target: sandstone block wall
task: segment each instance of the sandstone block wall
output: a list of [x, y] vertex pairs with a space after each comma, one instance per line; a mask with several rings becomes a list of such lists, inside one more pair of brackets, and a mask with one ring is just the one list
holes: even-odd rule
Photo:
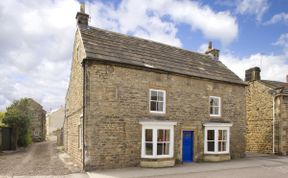
[[247, 123], [246, 135], [247, 145], [247, 151], [249, 152], [268, 153], [272, 153], [273, 137], [272, 139], [273, 133], [273, 97], [267, 92], [272, 89], [267, 87], [258, 81], [254, 81], [249, 83], [249, 85], [246, 89]]
[[[138, 166], [140, 162], [141, 138], [141, 127], [138, 121], [145, 118], [152, 119], [176, 121], [174, 147], [175, 160], [181, 161], [181, 131], [187, 128], [194, 131], [194, 161], [201, 161], [203, 158], [203, 144], [204, 140], [203, 135], [203, 123], [207, 121], [218, 120], [232, 122], [230, 150], [232, 158], [244, 157], [245, 148], [245, 90], [244, 86], [230, 84], [202, 79], [163, 73], [159, 73], [134, 69], [112, 65], [101, 64], [89, 61], [88, 63], [86, 88], [87, 92], [85, 96], [87, 102], [84, 120], [85, 150], [85, 159], [86, 169], [112, 168], [121, 167]], [[159, 89], [166, 90], [166, 114], [153, 114], [149, 113], [149, 89]], [[222, 118], [210, 118], [209, 113], [209, 96], [220, 96], [222, 101]]]
[[35, 101], [31, 99], [28, 99], [28, 106], [27, 106], [32, 112], [30, 123], [30, 129], [32, 136], [32, 140], [35, 141], [44, 141], [46, 137], [46, 119], [45, 121], [46, 116], [46, 112], [40, 104]]
[[82, 150], [79, 146], [79, 135], [78, 126], [81, 125], [80, 118], [83, 112], [83, 69], [81, 64], [82, 60], [85, 56], [85, 53], [78, 30], [75, 36], [72, 65], [70, 78], [70, 82], [68, 88], [67, 95], [66, 93], [65, 110], [64, 133], [64, 145], [67, 152], [78, 164], [82, 166]]
[[288, 153], [288, 96], [279, 96], [281, 97], [277, 98], [276, 107], [277, 107], [276, 112], [276, 117], [279, 121], [278, 125], [279, 129], [280, 130], [276, 130], [276, 131], [280, 136], [277, 137], [277, 143], [279, 143], [275, 146], [279, 148], [276, 149], [279, 150], [279, 154], [283, 155], [287, 155]]

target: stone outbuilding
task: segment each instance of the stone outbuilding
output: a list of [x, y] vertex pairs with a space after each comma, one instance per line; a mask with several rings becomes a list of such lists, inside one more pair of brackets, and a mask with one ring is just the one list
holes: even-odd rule
[[246, 89], [246, 93], [247, 127], [246, 131], [247, 149], [248, 152], [266, 153], [273, 153], [283, 155], [287, 155], [288, 151], [288, 75], [287, 78], [287, 82], [282, 82], [266, 80], [261, 80], [260, 69], [259, 67], [255, 67], [250, 69], [246, 70], [245, 79], [249, 84]]
[[28, 101], [27, 107], [31, 112], [32, 113], [30, 122], [30, 130], [32, 134], [32, 139], [34, 142], [43, 141], [45, 140], [46, 136], [46, 112], [43, 108], [42, 105], [37, 102], [31, 98], [27, 98], [27, 103]]
[[60, 108], [53, 110], [46, 114], [46, 129], [47, 135], [57, 134], [54, 132], [60, 129], [63, 128], [64, 118], [64, 107], [60, 107]]
[[137, 166], [150, 167], [162, 167], [173, 166], [177, 163], [199, 161], [221, 161], [245, 156], [245, 131], [246, 125], [245, 120], [245, 83], [236, 75], [218, 60], [219, 56], [219, 50], [214, 49], [211, 42], [205, 55], [152, 41], [108, 31], [93, 27], [88, 25], [89, 16], [82, 5], [81, 11], [76, 14], [77, 30], [75, 36], [72, 64], [69, 86], [66, 97], [64, 128], [64, 146], [69, 155], [86, 170]]

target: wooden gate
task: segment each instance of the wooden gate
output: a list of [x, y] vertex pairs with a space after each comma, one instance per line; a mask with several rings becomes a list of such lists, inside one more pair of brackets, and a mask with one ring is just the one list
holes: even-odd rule
[[8, 128], [4, 127], [5, 128], [1, 128], [2, 134], [2, 150], [12, 150], [12, 128]]

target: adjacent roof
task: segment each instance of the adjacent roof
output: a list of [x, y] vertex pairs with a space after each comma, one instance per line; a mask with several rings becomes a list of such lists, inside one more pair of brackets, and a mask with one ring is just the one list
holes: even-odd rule
[[268, 87], [273, 89], [276, 90], [278, 89], [281, 90], [281, 93], [285, 93], [285, 94], [287, 93], [288, 95], [288, 83], [281, 82], [277, 81], [265, 80], [260, 80], [261, 84], [262, 83]]
[[135, 37], [133, 37], [92, 27], [89, 26], [85, 28], [79, 28], [84, 45], [87, 57], [87, 59], [117, 63], [153, 69], [191, 76], [227, 82], [232, 83], [245, 85], [245, 83], [235, 74], [219, 61], [213, 60], [210, 56], [203, 54], [189, 51], [175, 47]]

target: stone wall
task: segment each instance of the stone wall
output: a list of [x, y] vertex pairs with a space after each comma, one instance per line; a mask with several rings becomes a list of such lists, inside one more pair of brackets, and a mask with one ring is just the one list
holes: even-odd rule
[[288, 96], [281, 96], [277, 98], [276, 107], [277, 107], [276, 112], [276, 118], [280, 120], [279, 125], [279, 130], [276, 130], [277, 134], [278, 132], [280, 136], [277, 141], [278, 144], [276, 146], [278, 147], [279, 153], [279, 154], [283, 155], [287, 155], [288, 153]]
[[32, 135], [32, 139], [34, 142], [37, 141], [44, 141], [46, 137], [46, 119], [45, 121], [46, 116], [46, 112], [41, 105], [32, 99], [30, 98], [28, 98], [28, 104], [27, 106], [28, 108], [31, 112], [30, 129]]
[[[217, 120], [226, 121], [230, 121], [234, 124], [231, 129], [231, 139], [230, 150], [232, 158], [244, 157], [245, 147], [245, 90], [244, 86], [236, 85], [209, 80], [171, 74], [140, 70], [112, 65], [98, 64], [94, 62], [88, 61], [87, 78], [86, 86], [87, 90], [85, 97], [87, 102], [84, 120], [85, 148], [85, 161], [86, 169], [126, 167], [131, 166], [138, 166], [140, 162], [141, 138], [141, 127], [138, 121], [144, 118], [176, 121], [175, 134], [174, 154], [176, 160], [181, 161], [181, 131], [187, 129], [194, 130], [194, 142], [195, 146], [194, 161], [201, 161], [203, 158], [203, 123], [207, 121]], [[166, 90], [166, 114], [153, 114], [149, 113], [149, 89], [159, 89]], [[220, 96], [222, 100], [222, 118], [210, 118], [209, 113], [209, 96]]]
[[272, 135], [273, 137], [273, 97], [267, 92], [272, 89], [267, 87], [259, 81], [255, 81], [253, 82], [249, 82], [249, 86], [246, 89], [247, 125], [246, 135], [247, 145], [247, 151], [249, 152], [268, 153], [272, 153], [273, 140]]
[[70, 81], [68, 88], [67, 95], [66, 93], [65, 110], [64, 133], [64, 146], [67, 153], [75, 160], [77, 164], [82, 165], [82, 150], [79, 146], [79, 141], [78, 126], [81, 125], [80, 118], [83, 112], [83, 71], [81, 62], [85, 55], [84, 49], [81, 40], [78, 30], [76, 31], [75, 37], [73, 53], [73, 57], [71, 70]]

